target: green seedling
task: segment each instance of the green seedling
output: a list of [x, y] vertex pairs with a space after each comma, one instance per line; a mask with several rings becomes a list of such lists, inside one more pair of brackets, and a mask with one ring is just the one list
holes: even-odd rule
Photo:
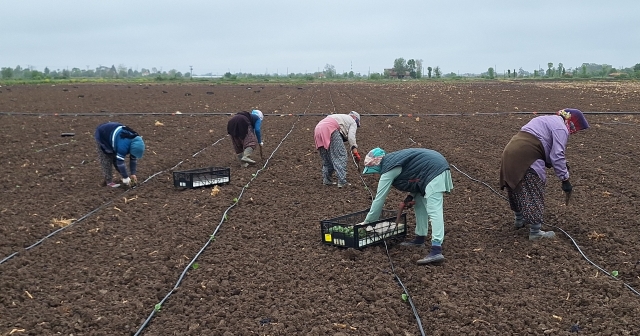
[[199, 268], [199, 264], [198, 263], [194, 263], [193, 265], [192, 263], [192, 269], [197, 270]]
[[238, 198], [234, 198], [233, 200], [235, 204], [236, 203], [238, 202]]
[[252, 177], [256, 177], [256, 174], [254, 173], [253, 172]]
[[161, 304], [159, 303], [155, 305], [154, 309], [157, 313], [158, 312], [161, 310]]
[[617, 277], [619, 273], [617, 273], [619, 272], [615, 270], [611, 272], [611, 275], [615, 277]]
[[228, 221], [228, 218], [226, 214], [224, 216], [224, 220], [227, 221]]
[[405, 293], [403, 293], [402, 296], [401, 295], [403, 301], [406, 302], [407, 302], [408, 298], [408, 295]]
[[215, 236], [213, 235], [211, 235], [210, 238], [211, 241], [215, 241]]

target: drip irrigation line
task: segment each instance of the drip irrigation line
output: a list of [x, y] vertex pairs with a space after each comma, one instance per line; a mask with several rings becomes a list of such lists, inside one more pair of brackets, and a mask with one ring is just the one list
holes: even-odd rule
[[358, 175], [364, 186], [367, 191], [369, 192], [371, 201], [375, 200], [374, 199], [374, 197], [369, 187], [362, 176], [361, 172], [360, 174], [360, 169], [359, 165], [354, 156], [352, 152], [351, 154], [352, 160], [354, 163], [358, 171]]
[[[549, 226], [555, 228], [559, 230], [567, 236], [571, 241], [583, 258], [600, 271], [613, 279], [617, 281], [621, 281], [624, 286], [626, 287], [636, 295], [640, 296], [640, 292], [638, 291], [630, 285], [611, 274], [595, 263], [589, 259], [571, 235], [561, 228], [557, 226], [550, 224], [544, 224], [545, 226]], [[507, 200], [507, 197], [497, 192], [491, 187], [486, 183], [476, 179], [472, 178], [467, 174], [461, 171], [453, 165], [449, 164], [453, 167], [459, 172], [474, 181], [479, 182], [489, 187], [493, 192], [497, 194], [504, 199]]]
[[[23, 112], [0, 112], [0, 115], [12, 116], [43, 116], [62, 117], [66, 116], [81, 117], [110, 116], [118, 115], [119, 116], [156, 116], [160, 115], [169, 116], [230, 116], [235, 114], [235, 112], [198, 112], [178, 114], [170, 112], [118, 112], [96, 113], [57, 113], [51, 112], [45, 113]], [[403, 117], [453, 116], [495, 115], [555, 115], [557, 112], [505, 112], [476, 112], [444, 113], [425, 113], [421, 114], [415, 113], [380, 113], [362, 114], [363, 116], [372, 117], [392, 117], [396, 116]], [[640, 114], [638, 111], [615, 112], [593, 111], [589, 112], [583, 112], [583, 114], [590, 115], [636, 115]], [[301, 116], [326, 116], [326, 113], [299, 113], [295, 114], [265, 114], [264, 117]]]
[[640, 124], [627, 123], [621, 122], [601, 122], [597, 124], [617, 125], [616, 124], [622, 125], [639, 126], [640, 126]]
[[473, 178], [456, 167], [455, 165], [451, 164], [449, 165], [459, 172], [464, 175], [468, 178], [476, 182], [483, 184], [489, 188], [489, 189], [502, 198], [506, 200], [508, 200], [508, 198], [502, 194], [495, 190], [495, 189], [485, 182], [481, 181], [477, 179]]
[[[71, 223], [70, 224], [55, 230], [42, 238], [35, 243], [25, 248], [25, 250], [29, 250], [39, 245], [47, 239], [64, 230], [84, 220], [100, 210], [105, 207], [111, 204], [115, 200], [135, 189], [139, 187], [135, 186], [126, 190], [115, 197], [111, 200], [104, 203]], [[142, 182], [141, 182], [139, 186], [147, 182], [156, 176], [163, 173], [174, 169], [185, 161], [183, 160], [173, 167], [156, 173], [150, 176]], [[17, 251], [0, 260], [0, 265], [11, 259], [20, 253]], [[227, 137], [226, 135], [219, 139], [210, 146], [212, 146], [216, 144]], [[192, 157], [194, 157], [209, 147], [205, 147], [194, 154]]]
[[[140, 335], [158, 311], [160, 311], [161, 307], [178, 288], [189, 270], [198, 258], [215, 239], [215, 237], [224, 221], [228, 219], [227, 213], [239, 203], [244, 193], [249, 187], [252, 181], [254, 181], [258, 176], [260, 172], [266, 168], [270, 160], [277, 151], [292, 132], [300, 118], [299, 117], [293, 124], [288, 133], [282, 138], [280, 142], [265, 161], [262, 167], [256, 171], [248, 182], [244, 185], [234, 203], [223, 212], [222, 218], [208, 239], [187, 265], [177, 280], [174, 286], [163, 298], [160, 302], [155, 305], [152, 311], [134, 335], [135, 336]], [[311, 105], [311, 99], [309, 103]]]
[[[411, 307], [411, 309], [416, 319], [421, 335], [425, 336], [425, 333], [421, 321], [421, 319], [413, 302], [412, 298], [407, 289], [395, 271], [393, 262], [389, 253], [388, 246], [386, 240], [383, 240], [385, 248], [386, 253], [391, 267], [391, 270], [394, 276], [398, 283], [402, 288], [407, 297], [407, 300]], [[396, 225], [400, 225], [397, 222]]]

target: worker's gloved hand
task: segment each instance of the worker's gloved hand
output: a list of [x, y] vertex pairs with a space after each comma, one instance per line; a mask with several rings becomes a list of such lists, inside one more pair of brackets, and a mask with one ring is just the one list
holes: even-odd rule
[[414, 204], [415, 206], [415, 201], [413, 201], [413, 196], [409, 195], [408, 195], [403, 202], [405, 208], [411, 208]]
[[359, 162], [361, 161], [361, 157], [359, 153], [355, 147], [352, 152], [356, 160]]
[[565, 193], [569, 193], [572, 192], [572, 186], [569, 180], [568, 179], [563, 181], [562, 182], [562, 189]]
[[131, 182], [131, 178], [129, 177], [125, 177], [127, 178], [123, 178], [122, 181], [124, 185], [129, 186], [130, 186]]

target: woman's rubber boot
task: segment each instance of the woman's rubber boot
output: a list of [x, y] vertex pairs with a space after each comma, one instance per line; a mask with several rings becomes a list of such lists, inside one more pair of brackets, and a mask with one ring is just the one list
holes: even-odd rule
[[252, 164], [256, 163], [255, 161], [250, 158], [250, 156], [253, 152], [253, 148], [249, 147], [247, 147], [244, 151], [241, 161], [247, 163]]
[[533, 241], [535, 240], [546, 239], [550, 239], [555, 237], [555, 233], [552, 231], [545, 231], [539, 230], [536, 232], [530, 232], [529, 235], [529, 240]]
[[432, 246], [431, 249], [430, 253], [424, 258], [417, 261], [417, 264], [422, 265], [436, 263], [444, 261], [444, 257], [442, 253], [442, 246]]
[[400, 246], [415, 247], [420, 247], [424, 246], [424, 244], [426, 236], [418, 236], [416, 235], [414, 239], [409, 241], [404, 241], [400, 243]]

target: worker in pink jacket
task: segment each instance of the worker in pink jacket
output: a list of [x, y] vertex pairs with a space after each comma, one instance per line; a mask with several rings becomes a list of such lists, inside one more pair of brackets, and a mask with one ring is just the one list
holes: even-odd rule
[[322, 160], [322, 169], [323, 185], [330, 185], [335, 184], [331, 177], [335, 170], [338, 180], [338, 187], [341, 188], [347, 184], [346, 176], [347, 170], [347, 153], [343, 143], [348, 141], [351, 151], [356, 159], [360, 162], [361, 158], [357, 150], [356, 135], [357, 128], [360, 127], [360, 114], [352, 110], [349, 114], [333, 114], [328, 116], [319, 122], [315, 128], [314, 134], [315, 144]]

